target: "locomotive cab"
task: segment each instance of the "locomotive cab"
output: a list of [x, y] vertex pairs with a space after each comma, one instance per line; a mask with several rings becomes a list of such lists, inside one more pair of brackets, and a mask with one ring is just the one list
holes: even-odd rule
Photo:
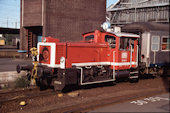
[[[105, 38], [109, 43], [113, 57], [111, 58], [112, 60], [111, 66], [114, 72], [115, 76], [116, 79], [129, 78], [129, 79], [138, 80], [138, 40], [139, 36], [134, 34], [118, 32], [109, 32], [113, 34], [109, 34], [105, 35]], [[107, 40], [108, 39], [110, 40]]]

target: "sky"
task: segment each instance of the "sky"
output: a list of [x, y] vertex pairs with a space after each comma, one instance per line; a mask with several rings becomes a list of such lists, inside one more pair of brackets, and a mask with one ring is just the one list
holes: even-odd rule
[[20, 0], [0, 0], [0, 27], [16, 28], [19, 28], [20, 26]]
[[[0, 0], [0, 27], [11, 28], [20, 28], [20, 0]], [[106, 0], [106, 7], [107, 7], [116, 2], [117, 1], [119, 0]]]
[[106, 7], [108, 7], [112, 4], [113, 4], [119, 0], [106, 0]]

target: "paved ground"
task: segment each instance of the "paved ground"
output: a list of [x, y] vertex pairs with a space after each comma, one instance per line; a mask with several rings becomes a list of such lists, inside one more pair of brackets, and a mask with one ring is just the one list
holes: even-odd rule
[[91, 113], [96, 112], [161, 112], [159, 113], [165, 112], [169, 113], [170, 111], [170, 104], [169, 93], [165, 93], [163, 94], [154, 96], [145, 98], [141, 98], [139, 99], [133, 100], [126, 102], [113, 105], [110, 105], [100, 108], [90, 111]]
[[31, 60], [32, 59], [24, 59], [8, 58], [0, 58], [0, 85], [3, 84], [7, 84], [13, 82], [19, 77], [22, 77], [20, 76], [26, 75], [26, 73], [22, 71], [22, 72], [18, 74], [16, 71], [16, 67], [18, 64], [21, 65], [27, 65], [32, 63]]
[[5, 45], [4, 46], [0, 46], [0, 50], [4, 50], [3, 49], [5, 50], [16, 49], [17, 49], [17, 46], [11, 46], [7, 45], [9, 46]]
[[31, 64], [31, 62], [32, 64], [31, 59], [23, 59], [9, 58], [0, 58], [0, 72], [15, 71], [16, 71], [16, 67], [18, 64], [23, 65]]

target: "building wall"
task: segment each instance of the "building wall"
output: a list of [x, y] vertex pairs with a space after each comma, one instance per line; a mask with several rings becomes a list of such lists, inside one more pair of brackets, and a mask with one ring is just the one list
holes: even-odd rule
[[29, 50], [29, 46], [28, 48], [29, 43], [28, 39], [29, 39], [27, 34], [32, 32], [33, 36], [33, 42], [36, 42], [36, 37], [40, 35], [45, 36], [51, 36], [57, 38], [58, 38], [62, 41], [78, 41], [82, 39], [81, 33], [82, 34], [97, 29], [101, 30], [101, 25], [104, 21], [105, 23], [106, 5], [106, 0], [21, 0], [21, 20], [20, 18], [21, 25], [20, 30], [21, 44], [20, 49], [25, 50]]
[[[44, 0], [21, 0], [20, 5], [21, 9], [20, 7], [20, 13], [21, 11], [20, 16], [20, 49], [23, 50], [29, 50], [30, 48], [28, 46], [29, 42], [28, 44], [28, 30], [30, 30], [30, 27], [32, 31], [29, 32], [33, 32], [32, 27], [36, 29], [37, 26], [41, 26], [42, 27], [43, 16], [41, 15], [43, 14], [42, 11], [42, 5], [43, 7], [42, 1]], [[33, 34], [34, 37], [33, 38], [35, 39], [37, 38], [34, 38], [36, 33], [37, 34], [38, 34], [36, 30], [35, 33]], [[35, 40], [33, 40], [33, 42], [38, 42]], [[37, 31], [41, 31], [43, 30], [39, 30]], [[42, 34], [41, 32], [40, 34]], [[36, 45], [35, 43], [34, 45]]]
[[45, 36], [50, 36], [59, 38], [62, 41], [77, 41], [82, 39], [82, 38], [81, 34], [87, 32], [92, 31], [96, 29], [101, 29], [101, 24], [105, 21], [106, 1], [104, 0], [65, 0], [63, 3], [63, 0], [46, 0], [46, 14], [45, 19], [44, 32]]
[[23, 12], [22, 12], [23, 14], [23, 18], [22, 16], [23, 20], [23, 25], [24, 27], [35, 26], [41, 26], [42, 24], [42, 0], [22, 0]]

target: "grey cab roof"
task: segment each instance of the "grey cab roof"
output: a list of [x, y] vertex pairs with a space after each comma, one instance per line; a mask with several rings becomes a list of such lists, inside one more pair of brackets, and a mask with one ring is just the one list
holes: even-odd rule
[[117, 36], [122, 37], [130, 37], [139, 38], [140, 36], [136, 34], [129, 33], [121, 32], [108, 32], [114, 34]]
[[165, 31], [169, 32], [169, 24], [162, 24], [151, 22], [134, 22], [136, 23], [129, 24], [122, 27], [122, 31], [125, 32], [144, 32], [149, 31], [147, 32], [152, 31]]

